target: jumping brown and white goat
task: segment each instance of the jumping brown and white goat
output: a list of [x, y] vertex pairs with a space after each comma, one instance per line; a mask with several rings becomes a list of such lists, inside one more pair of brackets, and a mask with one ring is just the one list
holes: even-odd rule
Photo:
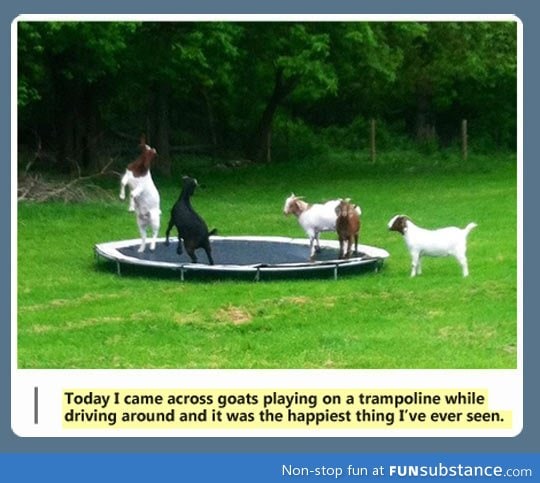
[[141, 153], [139, 157], [127, 166], [126, 171], [121, 181], [120, 199], [125, 199], [125, 190], [126, 184], [130, 189], [130, 196], [129, 211], [135, 211], [141, 239], [141, 244], [138, 251], [143, 252], [146, 245], [146, 233], [149, 226], [152, 230], [152, 241], [150, 247], [151, 251], [155, 249], [156, 241], [160, 225], [160, 198], [159, 193], [153, 181], [150, 170], [151, 164], [156, 155], [156, 150], [147, 145], [144, 136], [142, 136], [140, 142]]
[[358, 241], [361, 224], [359, 213], [356, 205], [350, 203], [350, 199], [342, 200], [334, 210], [337, 216], [336, 223], [336, 233], [337, 231], [340, 247], [339, 259], [349, 259], [353, 252], [352, 247], [354, 241], [354, 253], [358, 253]]

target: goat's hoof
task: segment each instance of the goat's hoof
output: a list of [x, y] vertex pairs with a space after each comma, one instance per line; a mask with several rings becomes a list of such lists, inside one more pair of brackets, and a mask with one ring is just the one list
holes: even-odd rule
[[320, 253], [321, 251], [321, 247], [316, 247], [315, 250], [316, 253]]
[[138, 253], [142, 253], [146, 250], [144, 249], [146, 248], [142, 247], [138, 249]]

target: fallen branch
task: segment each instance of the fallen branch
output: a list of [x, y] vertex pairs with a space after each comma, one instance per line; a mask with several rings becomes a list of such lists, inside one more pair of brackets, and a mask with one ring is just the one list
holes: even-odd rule
[[[55, 200], [61, 200], [65, 202], [84, 201], [90, 198], [112, 198], [108, 192], [94, 184], [87, 183], [96, 178], [112, 173], [108, 169], [114, 161], [112, 158], [99, 172], [84, 176], [80, 175], [66, 183], [52, 180], [47, 180], [37, 174], [25, 174], [19, 179], [18, 188], [18, 201], [28, 201], [43, 202]], [[97, 193], [97, 196], [91, 196], [91, 192]]]

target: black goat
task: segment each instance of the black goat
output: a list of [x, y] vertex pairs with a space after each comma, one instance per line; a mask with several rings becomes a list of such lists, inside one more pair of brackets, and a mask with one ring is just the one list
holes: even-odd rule
[[182, 255], [182, 239], [186, 251], [194, 264], [198, 262], [194, 251], [198, 248], [203, 248], [207, 255], [210, 266], [214, 264], [211, 252], [209, 237], [217, 233], [215, 229], [209, 232], [207, 225], [203, 219], [196, 213], [191, 204], [190, 199], [198, 185], [197, 180], [184, 175], [182, 191], [171, 211], [171, 217], [167, 228], [165, 245], [169, 246], [169, 235], [173, 226], [176, 226], [178, 233], [178, 242], [177, 253]]

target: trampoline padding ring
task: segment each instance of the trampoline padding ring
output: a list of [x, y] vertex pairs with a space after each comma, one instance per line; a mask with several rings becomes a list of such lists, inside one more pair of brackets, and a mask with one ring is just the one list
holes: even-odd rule
[[116, 262], [119, 274], [121, 265], [134, 265], [142, 268], [165, 269], [180, 271], [182, 280], [187, 272], [205, 273], [216, 278], [236, 273], [241, 274], [251, 274], [257, 280], [268, 274], [288, 276], [300, 276], [309, 272], [313, 275], [317, 273], [329, 273], [336, 277], [340, 271], [348, 273], [366, 271], [378, 271], [389, 254], [385, 249], [364, 245], [358, 245], [358, 254], [346, 260], [339, 260], [339, 241], [321, 240], [321, 251], [317, 254], [314, 262], [309, 261], [309, 240], [264, 236], [240, 236], [230, 237], [212, 236], [211, 240], [212, 254], [216, 264], [208, 265], [206, 255], [203, 250], [197, 250], [198, 263], [194, 264], [185, 252], [181, 255], [176, 254], [177, 240], [175, 239], [166, 247], [164, 238], [157, 240], [155, 251], [150, 251], [148, 243], [145, 252], [139, 254], [140, 239], [109, 242], [95, 245], [96, 256]]

